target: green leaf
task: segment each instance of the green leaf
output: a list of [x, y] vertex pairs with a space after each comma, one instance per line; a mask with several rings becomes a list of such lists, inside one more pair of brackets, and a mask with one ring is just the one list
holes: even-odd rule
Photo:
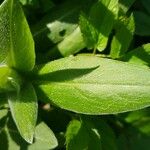
[[135, 32], [137, 35], [144, 36], [150, 36], [150, 32], [149, 28], [150, 26], [150, 16], [143, 12], [139, 11], [135, 11], [134, 13], [135, 23], [136, 28]]
[[[76, 57], [70, 57], [54, 61], [42, 66], [33, 73], [33, 77], [34, 83], [37, 87], [36, 89], [40, 99], [46, 100], [53, 103], [58, 106], [64, 109], [70, 110], [75, 112], [87, 114], [111, 114], [124, 112], [139, 109], [150, 106], [150, 83], [147, 81], [150, 81], [150, 71], [149, 69], [127, 63], [109, 59], [102, 58], [91, 56], [78, 56]], [[38, 71], [38, 76], [36, 75]]]
[[86, 45], [89, 49], [95, 48], [96, 46], [96, 45], [98, 38], [98, 32], [92, 24], [88, 19], [86, 15], [83, 13], [80, 15], [80, 27], [84, 41]]
[[0, 9], [0, 56], [0, 62], [8, 62], [9, 66], [16, 68], [22, 71], [28, 71], [32, 69], [34, 67], [35, 61], [34, 44], [31, 33], [26, 20], [24, 14], [18, 1], [19, 0], [6, 0], [1, 4]]
[[21, 137], [12, 119], [13, 118], [9, 118], [8, 123], [7, 121], [7, 126], [5, 128], [6, 133], [7, 131], [8, 143], [9, 147], [8, 150], [12, 150], [13, 149], [18, 150], [26, 148], [28, 150], [46, 150], [55, 148], [57, 145], [57, 140], [54, 135], [53, 133], [46, 124], [42, 122], [36, 126], [35, 131], [34, 139], [34, 143], [30, 144], [26, 143]]
[[7, 66], [3, 65], [1, 65], [0, 68], [0, 92], [12, 91], [16, 90], [17, 87], [18, 89], [21, 83], [21, 79], [20, 77], [15, 70], [11, 69]]
[[66, 136], [66, 149], [69, 150], [74, 150], [78, 149], [79, 150], [88, 149], [101, 150], [101, 145], [100, 136], [96, 130], [97, 129], [92, 128], [90, 125], [86, 125], [86, 124], [77, 120], [72, 120], [74, 121], [71, 121], [67, 129]]
[[18, 150], [22, 149], [27, 148], [28, 144], [27, 142], [23, 140], [23, 139], [20, 135], [17, 129], [15, 123], [14, 125], [14, 120], [13, 122], [11, 115], [10, 117], [10, 113], [9, 116], [8, 114], [9, 118], [7, 118], [7, 124], [5, 126], [5, 132], [7, 133], [8, 143], [8, 149], [6, 150]]
[[106, 48], [108, 40], [108, 37], [111, 32], [112, 28], [113, 28], [114, 22], [118, 12], [118, 0], [101, 0], [94, 4], [91, 9], [90, 12], [89, 18], [82, 14], [80, 17], [80, 24], [81, 32], [83, 33], [83, 37], [88, 48], [96, 48], [100, 51], [102, 51]]
[[123, 16], [121, 16], [118, 20], [118, 27], [116, 27], [116, 33], [114, 37], [113, 38], [111, 45], [111, 50], [110, 54], [112, 58], [118, 58], [123, 55], [124, 55], [124, 54], [128, 49], [133, 38], [133, 36], [135, 29], [134, 18], [132, 13], [131, 16], [128, 18], [127, 18]]
[[[101, 17], [100, 18], [99, 20], [100, 22], [96, 25], [100, 25], [99, 32], [97, 47], [97, 48], [99, 51], [103, 51], [106, 48], [108, 40], [109, 34], [110, 34], [114, 24], [116, 18], [118, 13], [118, 0], [100, 0], [100, 3], [103, 4], [99, 7], [98, 8], [96, 4], [95, 6], [97, 9], [96, 11], [94, 7], [93, 7], [91, 11], [91, 16], [90, 14], [91, 19], [94, 18], [95, 19], [93, 21], [96, 23], [97, 18]], [[98, 11], [100, 16], [99, 17], [95, 18], [93, 17], [95, 16], [93, 15], [98, 13]]]
[[95, 126], [95, 127], [100, 135], [101, 136], [101, 140], [102, 148], [104, 150], [111, 150], [109, 149], [113, 150], [117, 150], [117, 146], [116, 139], [115, 135], [113, 131], [107, 123], [102, 120], [98, 118], [93, 118], [90, 120]]
[[149, 66], [150, 64], [150, 43], [146, 44], [145, 44], [140, 47], [137, 48], [129, 52], [121, 58], [121, 60], [130, 62], [136, 64], [141, 65], [145, 65]]
[[55, 54], [59, 52], [62, 56], [68, 56], [72, 54], [74, 54], [78, 52], [85, 47], [85, 42], [84, 44], [83, 38], [81, 34], [80, 28], [78, 26], [73, 32], [62, 41], [56, 46], [47, 53], [46, 55], [50, 57], [49, 58], [57, 55]]
[[16, 93], [14, 92], [9, 94], [9, 98], [8, 100], [12, 116], [21, 135], [28, 143], [32, 143], [33, 139], [33, 136], [36, 123], [37, 117], [37, 100], [36, 95], [34, 89], [32, 85], [27, 83], [27, 84], [22, 85], [21, 90]]
[[35, 133], [35, 143], [34, 143], [28, 147], [28, 150], [36, 150], [34, 149], [38, 150], [45, 149], [43, 150], [53, 149], [58, 146], [58, 143], [56, 138], [54, 134], [50, 128], [43, 122], [42, 122], [36, 126]]

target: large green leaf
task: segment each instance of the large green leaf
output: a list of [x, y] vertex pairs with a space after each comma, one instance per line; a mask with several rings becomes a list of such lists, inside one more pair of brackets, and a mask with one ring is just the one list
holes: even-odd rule
[[8, 62], [9, 66], [14, 67], [20, 70], [25, 71], [31, 70], [34, 66], [35, 61], [34, 44], [28, 25], [23, 12], [19, 3], [18, 0], [6, 0], [1, 4], [0, 9], [0, 62]]
[[26, 83], [21, 87], [20, 91], [12, 93], [9, 94], [8, 100], [12, 116], [21, 135], [27, 142], [32, 143], [33, 139], [33, 136], [36, 123], [37, 117], [37, 100], [35, 92], [33, 86], [30, 84]]
[[38, 76], [33, 77], [37, 86], [37, 92], [41, 100], [47, 100], [62, 108], [76, 112], [80, 113], [91, 114], [110, 114], [124, 112], [138, 109], [146, 107], [150, 105], [150, 70], [146, 68], [141, 67], [127, 63], [114, 60], [101, 58], [92, 56], [79, 56], [75, 57], [71, 57], [58, 60], [54, 61], [43, 66], [39, 67], [39, 70], [35, 70], [35, 75], [38, 71]]

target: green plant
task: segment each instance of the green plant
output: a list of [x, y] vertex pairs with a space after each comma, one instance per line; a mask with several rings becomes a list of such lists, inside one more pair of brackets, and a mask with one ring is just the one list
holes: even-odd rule
[[[147, 28], [139, 29], [140, 23], [138, 16], [142, 15], [150, 19], [146, 1], [141, 1], [143, 4], [142, 12], [133, 11], [130, 7], [136, 4], [135, 0], [128, 1], [120, 0], [94, 0], [83, 1], [75, 0], [71, 2], [66, 0], [61, 2], [51, 1], [42, 2], [38, 0], [25, 1], [21, 0], [4, 0], [0, 7], [0, 147], [3, 149], [9, 149], [11, 150], [24, 148], [29, 150], [36, 149], [41, 149], [45, 150], [57, 148], [62, 150], [65, 146], [67, 150], [100, 150], [121, 149], [122, 145], [126, 149], [129, 145], [132, 150], [137, 148], [134, 144], [142, 139], [144, 143], [148, 139], [150, 131], [148, 125], [150, 110], [145, 108], [150, 106], [150, 72], [149, 68], [150, 62], [150, 44], [145, 44], [137, 48], [133, 43], [135, 32], [139, 36], [149, 36]], [[24, 11], [29, 18], [30, 28], [27, 22], [20, 2], [24, 5]], [[36, 15], [45, 18], [40, 21], [36, 20]], [[133, 143], [125, 137], [131, 135]], [[50, 10], [55, 13], [49, 17]], [[145, 143], [145, 150], [149, 147]], [[141, 135], [139, 140], [136, 135]], [[49, 61], [57, 58], [61, 58], [53, 61]], [[51, 21], [53, 19], [58, 21]]]

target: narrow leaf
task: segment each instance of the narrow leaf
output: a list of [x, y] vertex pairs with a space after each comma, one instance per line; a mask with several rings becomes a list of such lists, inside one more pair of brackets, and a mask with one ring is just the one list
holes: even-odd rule
[[64, 109], [70, 110], [75, 112], [87, 114], [111, 114], [124, 112], [139, 109], [150, 106], [150, 69], [146, 68], [119, 61], [108, 59], [100, 58], [92, 56], [79, 56], [75, 57], [71, 57], [58, 60], [52, 62], [40, 67], [39, 70], [35, 70], [35, 75], [37, 71], [39, 76], [34, 75], [35, 84], [37, 85], [37, 92], [41, 100], [45, 99]]
[[34, 66], [35, 61], [34, 44], [31, 33], [26, 20], [23, 12], [20, 5], [18, 0], [6, 0], [1, 4], [0, 9], [0, 62], [6, 62], [10, 65], [8, 66], [14, 67], [18, 69], [23, 71], [27, 71], [31, 70]]
[[8, 100], [10, 108], [12, 115], [13, 118], [19, 131], [21, 135], [27, 142], [32, 143], [33, 139], [33, 136], [36, 123], [37, 117], [37, 100], [35, 92], [33, 86], [30, 84], [24, 84], [21, 88], [19, 92], [17, 93], [9, 94], [9, 98]]

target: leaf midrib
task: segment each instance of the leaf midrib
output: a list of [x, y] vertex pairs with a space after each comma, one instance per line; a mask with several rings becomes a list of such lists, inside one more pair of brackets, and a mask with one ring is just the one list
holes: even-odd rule
[[146, 84], [126, 84], [112, 83], [100, 83], [92, 82], [94, 83], [88, 82], [66, 82], [68, 83], [62, 82], [42, 82], [42, 80], [40, 85], [40, 82], [35, 83], [37, 86], [37, 84], [41, 86], [50, 85], [50, 84], [53, 85], [59, 85], [66, 86], [66, 85], [70, 86], [83, 85], [88, 85], [86, 86], [91, 85], [95, 85], [99, 86], [97, 85], [102, 86], [121, 86], [128, 87], [126, 86], [133, 87], [142, 87], [140, 86], [145, 87], [150, 87], [150, 84], [144, 85]]

